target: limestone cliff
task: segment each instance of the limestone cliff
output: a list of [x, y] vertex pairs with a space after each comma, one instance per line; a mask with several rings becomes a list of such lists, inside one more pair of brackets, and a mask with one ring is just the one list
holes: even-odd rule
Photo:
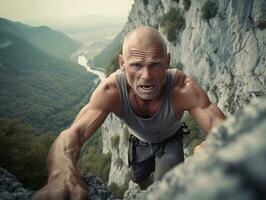
[[127, 185], [130, 177], [130, 173], [129, 169], [127, 165], [128, 155], [128, 139], [129, 131], [126, 125], [121, 122], [116, 116], [112, 114], [112, 115], [108, 116], [108, 117], [102, 127], [103, 149], [103, 153], [107, 153], [110, 152], [112, 153], [111, 162], [108, 185], [115, 184], [117, 187], [122, 188], [127, 188]]
[[211, 132], [206, 141], [207, 143], [203, 150], [200, 154], [191, 157], [183, 164], [176, 167], [165, 175], [164, 179], [159, 183], [155, 183], [145, 191], [140, 191], [135, 187], [126, 192], [124, 196], [124, 200], [192, 200], [223, 200], [227, 199], [242, 200], [254, 200], [265, 199], [266, 195], [266, 177], [265, 173], [266, 161], [265, 157], [266, 153], [266, 136], [265, 132], [266, 128], [266, 98], [262, 99], [256, 100], [242, 111], [237, 113], [233, 116], [231, 116], [222, 124]]
[[[123, 27], [122, 35], [126, 34], [133, 29], [141, 25], [146, 25], [154, 27], [164, 33], [171, 56], [171, 65], [180, 68], [186, 73], [194, 78], [207, 92], [211, 100], [216, 103], [228, 116], [250, 102], [253, 97], [265, 96], [266, 74], [266, 4], [266, 0], [226, 0], [222, 1], [214, 0], [205, 0], [201, 1], [193, 0], [136, 0], [129, 14], [127, 24]], [[112, 114], [103, 127], [104, 152], [111, 151], [113, 155], [109, 180], [109, 184], [114, 183], [120, 186], [125, 184], [128, 172], [125, 165], [126, 161], [126, 148], [125, 143], [119, 140], [119, 144], [115, 147], [111, 147], [111, 140], [113, 136], [123, 138], [123, 130], [125, 126]], [[125, 164], [120, 164], [122, 160]], [[171, 27], [169, 24], [175, 24]]]
[[[144, 25], [152, 26], [164, 33], [168, 33], [166, 25], [162, 25], [162, 19], [164, 15], [172, 11], [179, 12], [181, 16], [169, 19], [169, 23], [178, 20], [178, 23], [183, 23], [185, 27], [179, 28], [173, 26], [175, 37], [168, 38], [168, 47], [171, 54], [171, 62], [173, 66], [183, 66], [183, 70], [189, 75], [196, 79], [208, 93], [212, 100], [217, 103], [226, 114], [232, 113], [250, 101], [253, 96], [264, 96], [266, 92], [265, 88], [266, 60], [266, 50], [265, 46], [266, 40], [266, 0], [241, 0], [237, 1], [231, 0], [220, 1], [216, 0], [205, 0], [201, 1], [191, 0], [156, 0], [150, 1], [136, 0], [129, 15], [128, 22], [125, 26], [123, 32], [125, 34], [137, 26]], [[209, 9], [216, 10], [208, 16]]]

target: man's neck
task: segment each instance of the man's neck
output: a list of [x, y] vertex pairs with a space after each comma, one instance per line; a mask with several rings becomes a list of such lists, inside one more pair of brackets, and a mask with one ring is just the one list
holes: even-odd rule
[[156, 112], [159, 108], [161, 103], [161, 95], [153, 99], [149, 100], [144, 99], [140, 97], [136, 94], [135, 94], [133, 90], [131, 88], [131, 106], [132, 106], [135, 113], [140, 116], [146, 118], [152, 117]]

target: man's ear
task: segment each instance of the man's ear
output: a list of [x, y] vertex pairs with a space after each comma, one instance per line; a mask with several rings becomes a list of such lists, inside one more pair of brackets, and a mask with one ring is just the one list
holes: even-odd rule
[[123, 71], [125, 71], [125, 65], [123, 55], [119, 54], [119, 61], [120, 69]]

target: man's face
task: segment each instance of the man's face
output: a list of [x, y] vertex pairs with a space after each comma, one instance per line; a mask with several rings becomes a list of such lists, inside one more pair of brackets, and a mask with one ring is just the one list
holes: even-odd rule
[[126, 73], [127, 81], [130, 86], [133, 90], [135, 94], [136, 94], [141, 98], [145, 100], [150, 100], [154, 99], [160, 95], [162, 91], [162, 88], [164, 84], [165, 80], [166, 71], [169, 64], [169, 55], [164, 54], [160, 45], [150, 45], [147, 47], [143, 48], [143, 45], [134, 44], [136, 45], [129, 45], [128, 49], [124, 55], [119, 57], [121, 61], [120, 63], [121, 69]]

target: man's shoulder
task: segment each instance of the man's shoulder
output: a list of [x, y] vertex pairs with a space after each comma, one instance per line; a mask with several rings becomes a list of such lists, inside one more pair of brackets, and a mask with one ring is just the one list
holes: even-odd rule
[[175, 74], [175, 76], [172, 85], [172, 92], [176, 95], [180, 95], [185, 98], [186, 96], [189, 97], [192, 95], [196, 95], [196, 94], [200, 88], [198, 84], [196, 82], [191, 76], [187, 75], [183, 72], [179, 70], [177, 70]]
[[118, 113], [120, 110], [120, 96], [117, 87], [115, 77], [112, 73], [111, 75], [101, 82], [97, 88], [94, 91], [91, 98], [90, 103], [96, 107], [100, 108], [101, 109], [108, 110], [106, 111], [111, 112]]
[[173, 102], [177, 102], [181, 106], [182, 104], [186, 111], [198, 105], [200, 101], [205, 103], [209, 103], [209, 101], [206, 93], [197, 83], [193, 78], [187, 75], [180, 71], [177, 71], [176, 75], [175, 76], [174, 85], [172, 90], [172, 94]]
[[187, 84], [191, 82], [192, 81], [191, 77], [190, 77], [183, 72], [179, 70], [176, 70], [172, 84], [172, 87], [176, 89], [181, 89], [185, 87], [186, 85]]
[[102, 90], [100, 91], [106, 94], [104, 95], [110, 94], [108, 95], [113, 94], [113, 95], [118, 94], [118, 91], [116, 82], [115, 73], [113, 73], [109, 75], [106, 79], [101, 82], [97, 89]]

